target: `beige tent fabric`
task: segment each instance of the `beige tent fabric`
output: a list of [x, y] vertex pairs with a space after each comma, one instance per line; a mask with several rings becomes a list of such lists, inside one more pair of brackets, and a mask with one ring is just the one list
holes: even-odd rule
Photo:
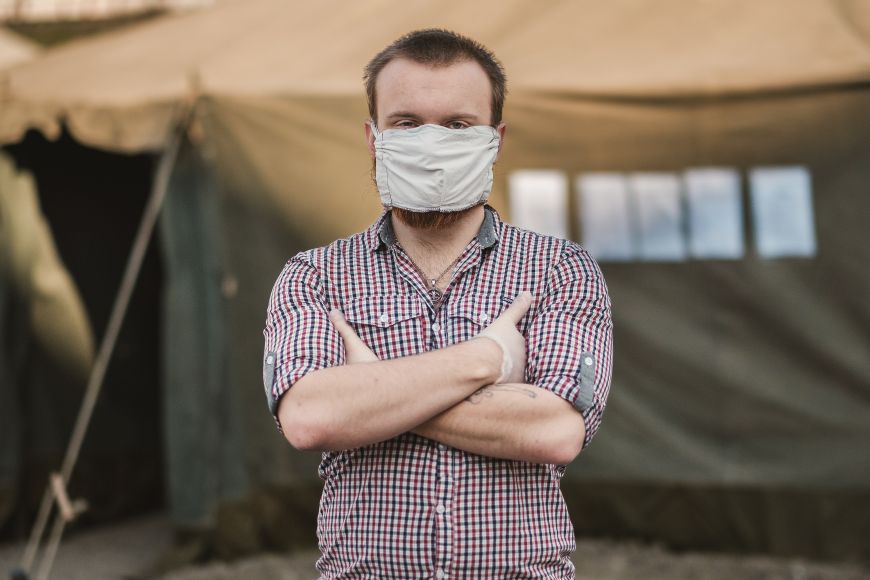
[[424, 26], [444, 26], [469, 34], [493, 48], [506, 63], [514, 93], [548, 91], [588, 97], [603, 96], [626, 98], [715, 96], [870, 81], [870, 14], [862, 0], [764, 0], [707, 0], [701, 3], [678, 0], [551, 1], [491, 0], [479, 2], [420, 0], [319, 1], [233, 0], [204, 11], [171, 16], [138, 27], [79, 41], [52, 51], [34, 63], [8, 71], [0, 118], [0, 143], [17, 142], [27, 127], [39, 127], [52, 137], [63, 118], [82, 142], [115, 151], [159, 150], [178, 117], [178, 108], [198, 96], [358, 95], [360, 70], [366, 59], [399, 34]]
[[0, 273], [11, 280], [13, 290], [28, 303], [30, 325], [32, 336], [45, 355], [54, 359], [58, 366], [77, 381], [85, 381], [92, 366], [94, 355], [94, 336], [81, 299], [72, 279], [60, 260], [48, 225], [40, 209], [32, 176], [17, 171], [10, 159], [0, 153], [0, 221], [4, 230], [4, 238], [8, 243], [9, 260], [8, 271]]
[[18, 35], [7, 29], [0, 27], [0, 70], [4, 69], [29, 60], [36, 56], [40, 51], [39, 46], [31, 41]]
[[361, 99], [327, 98], [236, 98], [204, 99], [198, 108], [199, 117], [208, 137], [203, 146], [213, 159], [215, 170], [220, 174], [230, 190], [248, 206], [274, 216], [290, 231], [313, 244], [321, 244], [365, 228], [380, 211], [380, 199], [371, 177], [371, 164], [364, 139], [365, 102]]
[[[855, 3], [812, 0], [800, 2], [761, 1], [639, 2], [632, 0], [619, 0], [603, 3], [562, 3], [521, 27], [499, 50], [523, 89], [546, 90], [569, 94], [614, 97], [708, 97], [822, 86], [870, 80], [870, 36], [857, 34], [846, 8]], [[529, 50], [544, 44], [545, 51]]]

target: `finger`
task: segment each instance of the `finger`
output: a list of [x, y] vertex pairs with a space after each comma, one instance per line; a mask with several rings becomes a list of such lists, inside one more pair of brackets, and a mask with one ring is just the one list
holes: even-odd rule
[[524, 291], [519, 294], [508, 308], [502, 312], [501, 317], [511, 321], [514, 325], [518, 323], [521, 318], [528, 312], [532, 302], [532, 297], [531, 293]]
[[334, 308], [329, 311], [328, 316], [330, 321], [337, 330], [341, 333], [346, 330], [349, 326], [342, 312], [336, 308]]
[[357, 342], [362, 343], [358, 336], [348, 322], [341, 311], [337, 309], [332, 309], [329, 313], [329, 317], [330, 321], [339, 333], [341, 337], [346, 343], [353, 343]]
[[339, 333], [344, 342], [345, 350], [349, 362], [354, 362], [377, 361], [378, 359], [374, 353], [358, 336], [342, 314], [338, 309], [332, 309], [329, 314], [329, 318], [333, 325]]

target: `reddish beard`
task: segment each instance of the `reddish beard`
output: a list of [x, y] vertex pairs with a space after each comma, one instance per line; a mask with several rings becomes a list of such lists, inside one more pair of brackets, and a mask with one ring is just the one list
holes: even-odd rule
[[477, 206], [459, 211], [449, 212], [430, 211], [426, 212], [415, 212], [399, 208], [393, 208], [392, 211], [398, 219], [411, 228], [433, 231], [440, 231], [448, 229], [460, 221], [466, 214]]

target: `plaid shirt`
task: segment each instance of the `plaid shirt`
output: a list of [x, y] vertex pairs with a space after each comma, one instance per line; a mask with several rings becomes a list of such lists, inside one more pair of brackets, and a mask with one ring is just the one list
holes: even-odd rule
[[[599, 427], [609, 389], [612, 353], [610, 303], [603, 278], [595, 261], [575, 243], [526, 231], [501, 222], [495, 211], [487, 206], [483, 225], [453, 269], [455, 274], [439, 309], [434, 307], [410, 259], [398, 245], [387, 212], [367, 231], [297, 255], [284, 266], [271, 295], [265, 332], [264, 382], [270, 408], [275, 415], [279, 398], [308, 372], [345, 363], [343, 343], [326, 316], [331, 308], [339, 307], [360, 337], [381, 360], [414, 355], [470, 339], [502, 312], [523, 289], [531, 292], [536, 301], [518, 326], [528, 343], [526, 382], [551, 391], [573, 404], [585, 417], [587, 445]], [[565, 466], [543, 465], [478, 456], [408, 432], [392, 439], [356, 449], [323, 453], [318, 475], [325, 481], [318, 515], [319, 571], [324, 578], [574, 578], [570, 557], [576, 547], [573, 529], [559, 486]]]

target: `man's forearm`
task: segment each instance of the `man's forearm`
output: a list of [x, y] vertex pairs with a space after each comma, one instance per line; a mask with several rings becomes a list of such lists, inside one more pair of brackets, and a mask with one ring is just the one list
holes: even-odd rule
[[550, 391], [528, 384], [504, 384], [483, 387], [461, 402], [413, 429], [415, 433], [465, 451], [486, 456], [540, 463], [567, 464], [580, 452], [585, 432], [582, 416], [567, 402]]
[[301, 449], [337, 450], [357, 447], [388, 439], [411, 429], [456, 404], [481, 387], [494, 381], [500, 372], [501, 352], [497, 345], [488, 340], [472, 340], [443, 349], [404, 358], [344, 365], [315, 371], [296, 382], [282, 399], [278, 411], [285, 435], [294, 446]]

